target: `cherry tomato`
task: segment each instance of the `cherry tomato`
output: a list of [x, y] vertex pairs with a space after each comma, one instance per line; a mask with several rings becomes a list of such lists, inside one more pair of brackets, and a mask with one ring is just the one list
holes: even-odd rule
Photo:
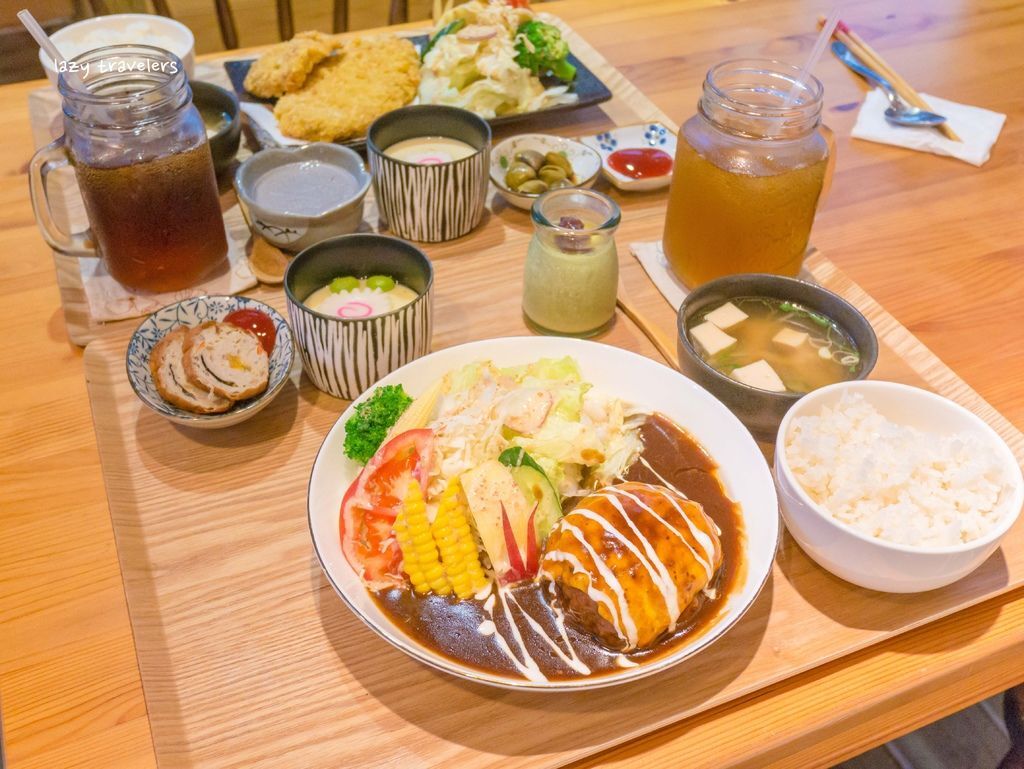
[[237, 327], [250, 330], [259, 338], [262, 346], [269, 355], [273, 350], [276, 339], [276, 331], [272, 319], [264, 312], [253, 309], [238, 309], [228, 314], [223, 321]]

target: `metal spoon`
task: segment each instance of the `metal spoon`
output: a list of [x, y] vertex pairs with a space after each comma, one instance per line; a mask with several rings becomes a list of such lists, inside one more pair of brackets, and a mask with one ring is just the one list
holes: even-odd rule
[[890, 107], [885, 110], [885, 119], [894, 125], [913, 126], [935, 126], [945, 122], [947, 117], [905, 104], [900, 98], [891, 84], [880, 75], [869, 68], [856, 58], [846, 45], [839, 41], [834, 41], [831, 46], [833, 53], [852, 70], [860, 75], [870, 82], [882, 88], [890, 103]]

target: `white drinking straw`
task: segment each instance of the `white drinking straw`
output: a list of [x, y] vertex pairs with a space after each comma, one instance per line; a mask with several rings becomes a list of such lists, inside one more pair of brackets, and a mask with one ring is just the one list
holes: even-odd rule
[[[59, 67], [59, 62], [67, 61], [30, 12], [26, 8], [17, 13], [18, 18], [36, 42], [47, 54], [54, 63], [55, 69]], [[76, 86], [83, 86], [83, 81], [77, 72], [69, 71], [65, 73]]]
[[837, 6], [827, 18], [813, 47], [790, 90], [783, 102], [783, 107], [791, 106], [796, 100], [797, 94], [807, 83], [813, 69], [817, 64], [830, 40], [840, 18], [840, 10]]

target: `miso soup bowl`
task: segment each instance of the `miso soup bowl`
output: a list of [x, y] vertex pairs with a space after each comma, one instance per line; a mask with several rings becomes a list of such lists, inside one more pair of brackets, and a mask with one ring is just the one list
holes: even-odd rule
[[[488, 171], [492, 132], [486, 120], [467, 110], [440, 105], [412, 105], [387, 113], [372, 123], [367, 132], [367, 154], [372, 174], [376, 199], [390, 232], [399, 237], [420, 242], [442, 242], [465, 236], [479, 224], [483, 216], [488, 185]], [[476, 152], [462, 159], [436, 164], [418, 164], [390, 157], [385, 152], [394, 144], [411, 138], [438, 136], [459, 140], [473, 147]]]
[[726, 276], [707, 282], [689, 293], [680, 308], [677, 321], [678, 336], [677, 343], [681, 371], [720, 399], [761, 442], [773, 442], [782, 419], [792, 406], [806, 394], [789, 392], [777, 393], [749, 386], [720, 373], [704, 361], [691, 340], [688, 330], [691, 319], [733, 299], [748, 297], [763, 297], [792, 302], [832, 319], [854, 342], [861, 356], [859, 368], [851, 379], [866, 379], [876, 364], [878, 349], [877, 338], [869, 322], [856, 308], [836, 294], [820, 286], [797, 279], [767, 274], [750, 273]]
[[[429, 352], [432, 332], [433, 268], [429, 258], [416, 246], [396, 238], [373, 234], [353, 234], [327, 239], [299, 253], [291, 262], [284, 277], [284, 287], [293, 336], [300, 353], [305, 373], [317, 388], [335, 397], [352, 400], [382, 377]], [[343, 318], [314, 311], [303, 303], [312, 293], [341, 276], [365, 277], [375, 275], [388, 275], [417, 293], [417, 298], [409, 304], [385, 314], [367, 318]]]
[[[780, 506], [787, 529], [806, 554], [826, 570], [851, 583], [872, 590], [897, 593], [912, 593], [936, 589], [952, 584], [979, 568], [995, 551], [1019, 518], [1024, 498], [1024, 480], [1012, 451], [993, 429], [975, 414], [939, 395], [907, 385], [881, 381], [854, 381], [835, 384], [814, 391], [798, 402], [782, 421], [777, 438], [774, 466]], [[997, 504], [997, 522], [986, 534], [969, 542], [942, 547], [914, 546], [896, 543], [870, 536], [832, 517], [826, 509], [813, 500], [793, 474], [786, 454], [786, 442], [796, 418], [820, 415], [825, 407], [835, 407], [846, 393], [858, 393], [889, 421], [934, 434], [971, 433], [990, 446], [1002, 467], [1004, 486]]]

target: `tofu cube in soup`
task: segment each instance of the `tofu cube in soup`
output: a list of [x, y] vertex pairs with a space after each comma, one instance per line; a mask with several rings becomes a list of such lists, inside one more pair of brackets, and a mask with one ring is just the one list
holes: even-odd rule
[[751, 364], [734, 369], [732, 373], [733, 378], [740, 382], [749, 386], [774, 392], [785, 392], [786, 388], [781, 379], [776, 372], [767, 361], [761, 359]]
[[737, 340], [723, 331], [711, 321], [706, 321], [690, 329], [690, 336], [699, 343], [707, 355], [712, 356], [734, 344]]
[[750, 317], [730, 301], [705, 315], [705, 320], [712, 323], [720, 329], [726, 330]]
[[784, 347], [795, 348], [799, 347], [805, 343], [809, 336], [808, 333], [795, 330], [791, 328], [784, 328], [777, 333], [772, 339], [773, 342]]

